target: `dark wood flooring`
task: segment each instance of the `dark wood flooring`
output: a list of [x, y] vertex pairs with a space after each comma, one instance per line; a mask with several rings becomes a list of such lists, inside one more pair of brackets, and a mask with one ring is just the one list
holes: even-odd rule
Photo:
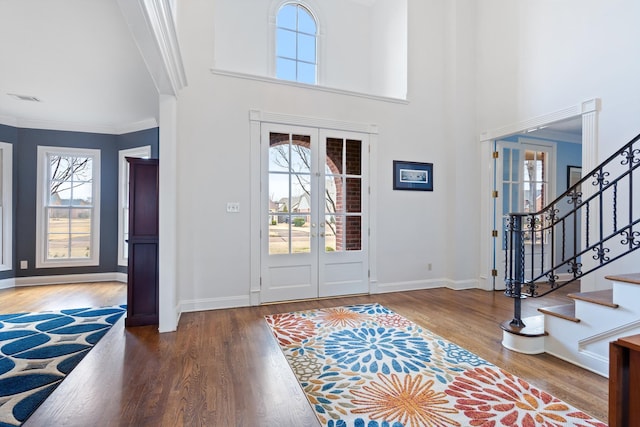
[[[295, 427], [320, 425], [263, 319], [266, 314], [358, 303], [377, 302], [528, 381], [605, 422], [607, 418], [608, 380], [602, 377], [548, 355], [524, 355], [507, 350], [500, 345], [502, 334], [499, 323], [512, 317], [512, 301], [498, 291], [434, 289], [399, 293], [308, 301], [182, 314], [177, 332], [159, 334], [155, 327], [138, 327], [125, 329], [123, 319], [118, 322], [27, 421], [24, 427], [43, 426], [263, 426]], [[33, 311], [94, 305], [126, 304], [126, 287], [122, 283], [41, 286], [0, 291], [0, 312]], [[574, 286], [541, 299], [526, 299], [523, 304], [523, 316], [534, 315], [537, 307], [565, 302], [567, 293], [578, 291]]]

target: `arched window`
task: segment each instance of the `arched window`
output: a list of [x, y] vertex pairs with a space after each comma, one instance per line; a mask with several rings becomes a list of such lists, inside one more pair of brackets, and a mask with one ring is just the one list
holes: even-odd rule
[[288, 3], [281, 7], [277, 15], [276, 28], [276, 78], [311, 84], [316, 84], [317, 78], [317, 25], [315, 19], [308, 9], [298, 3]]

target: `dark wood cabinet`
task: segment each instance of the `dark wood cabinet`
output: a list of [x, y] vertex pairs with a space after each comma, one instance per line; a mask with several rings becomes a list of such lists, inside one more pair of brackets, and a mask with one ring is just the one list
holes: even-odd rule
[[640, 335], [629, 336], [610, 343], [609, 401], [609, 427], [616, 427], [640, 426]]
[[129, 218], [127, 300], [127, 316], [125, 320], [125, 326], [137, 326], [158, 324], [159, 306], [158, 266], [159, 222], [158, 159], [127, 158], [129, 165]]

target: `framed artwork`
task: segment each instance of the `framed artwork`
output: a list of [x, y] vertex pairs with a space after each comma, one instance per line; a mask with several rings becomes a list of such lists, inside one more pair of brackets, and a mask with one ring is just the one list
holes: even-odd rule
[[433, 191], [433, 163], [425, 163], [393, 160], [393, 190]]
[[581, 180], [582, 176], [582, 168], [579, 166], [567, 166], [567, 189], [572, 187], [574, 185], [579, 181]]

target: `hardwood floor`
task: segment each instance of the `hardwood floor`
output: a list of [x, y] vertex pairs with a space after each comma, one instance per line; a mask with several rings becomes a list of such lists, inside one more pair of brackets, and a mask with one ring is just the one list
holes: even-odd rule
[[[295, 427], [320, 425], [263, 319], [266, 314], [358, 303], [378, 302], [419, 324], [511, 372], [605, 422], [607, 417], [608, 380], [548, 355], [524, 355], [504, 349], [500, 343], [502, 334], [498, 323], [511, 318], [512, 302], [501, 293], [478, 290], [453, 291], [446, 289], [428, 290], [319, 300], [182, 314], [177, 332], [159, 334], [155, 327], [138, 327], [125, 329], [123, 319], [118, 322], [27, 421], [24, 426], [265, 426]], [[23, 310], [35, 311], [74, 306], [120, 304], [126, 301], [125, 284], [110, 284], [43, 286], [0, 291], [0, 312]], [[540, 299], [526, 299], [523, 304], [523, 316], [535, 314], [536, 307], [564, 303], [566, 293], [578, 290], [574, 287]]]

